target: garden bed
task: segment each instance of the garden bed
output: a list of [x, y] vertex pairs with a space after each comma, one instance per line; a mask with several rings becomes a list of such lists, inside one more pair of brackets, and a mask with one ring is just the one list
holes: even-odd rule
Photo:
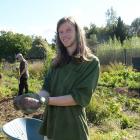
[[[6, 123], [16, 118], [25, 117], [31, 117], [40, 119], [42, 118], [42, 114], [44, 112], [40, 110], [36, 113], [29, 115], [24, 114], [20, 111], [15, 110], [13, 106], [13, 98], [6, 97], [8, 98], [5, 98], [1, 100], [0, 101], [0, 126], [1, 126]], [[0, 134], [0, 138], [1, 140], [5, 140], [3, 135]]]

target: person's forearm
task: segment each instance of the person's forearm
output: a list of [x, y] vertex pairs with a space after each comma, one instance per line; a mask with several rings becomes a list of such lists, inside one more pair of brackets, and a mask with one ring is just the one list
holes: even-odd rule
[[71, 95], [64, 95], [66, 96], [53, 97], [49, 97], [49, 100], [48, 105], [59, 106], [70, 106], [77, 105], [77, 104]]
[[72, 106], [77, 104], [71, 95], [60, 96], [56, 97], [49, 97], [50, 96], [48, 92], [45, 90], [41, 90], [39, 93], [39, 95], [43, 97], [48, 98], [49, 96], [48, 105], [59, 106]]

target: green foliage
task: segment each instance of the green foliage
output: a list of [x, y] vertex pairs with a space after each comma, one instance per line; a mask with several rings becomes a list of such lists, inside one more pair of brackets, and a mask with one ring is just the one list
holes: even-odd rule
[[[118, 102], [115, 101], [117, 100], [107, 100], [105, 103], [107, 104], [107, 108], [110, 113], [110, 116], [115, 116], [115, 117], [118, 116], [116, 117], [120, 116], [122, 110], [121, 106], [122, 107], [120, 103]], [[114, 114], [115, 114], [116, 115], [114, 115]]]
[[[138, 36], [134, 37], [130, 38], [132, 39], [128, 39], [124, 41], [123, 47], [127, 48], [131, 48], [136, 49], [134, 48], [139, 48], [140, 44], [140, 37], [136, 37]], [[132, 50], [132, 53], [137, 52], [135, 51], [133, 52]], [[134, 56], [135, 56], [135, 55], [134, 54]]]
[[52, 61], [55, 56], [56, 52], [57, 51], [51, 48], [52, 47], [47, 47], [47, 59], [45, 61], [44, 70], [44, 74], [47, 74], [48, 71]]
[[122, 129], [130, 128], [134, 126], [134, 120], [133, 119], [126, 116], [123, 116], [120, 122], [121, 128]]
[[39, 80], [35, 78], [31, 79], [29, 79], [29, 92], [32, 93], [38, 93], [41, 89], [42, 88], [43, 80]]
[[103, 103], [103, 100], [101, 100], [97, 97], [98, 98], [93, 98], [89, 105], [86, 109], [88, 120], [90, 122], [97, 125], [101, 124], [102, 122], [110, 116], [110, 113], [107, 109], [106, 104]]
[[17, 54], [19, 52], [23, 54], [24, 55], [26, 55], [28, 51], [31, 47], [32, 41], [31, 37], [23, 35], [24, 34], [20, 34], [11, 32], [7, 32], [3, 31], [2, 33], [1, 31], [0, 40], [0, 59], [5, 58], [7, 60], [11, 61], [15, 59], [15, 54]]
[[[3, 63], [2, 70], [2, 82], [0, 86], [0, 98], [4, 97], [5, 96], [10, 96], [17, 95], [18, 89], [18, 81], [19, 77], [18, 72], [16, 69], [17, 64], [14, 64], [6, 63], [6, 61], [4, 65]], [[33, 62], [33, 64], [29, 63], [29, 75], [30, 73], [29, 82], [29, 91], [34, 92], [40, 91], [38, 90], [41, 89], [43, 73], [43, 63], [38, 63], [34, 64]]]
[[101, 67], [101, 72], [102, 70], [101, 76], [99, 80], [99, 84], [100, 86], [113, 87], [119, 87], [136, 88], [140, 88], [140, 73], [138, 72], [134, 72], [132, 68], [133, 67], [127, 67], [123, 65], [120, 63], [111, 63], [111, 64], [107, 66], [109, 67], [105, 67], [105, 70], [104, 67]]
[[[134, 140], [139, 140], [134, 138], [136, 137], [134, 137], [125, 130], [127, 129], [121, 129], [121, 130], [119, 129], [117, 124], [116, 123], [115, 124], [113, 120], [113, 122], [108, 121], [110, 122], [104, 124], [104, 125], [97, 127], [93, 127], [95, 128], [90, 129], [90, 132], [91, 140], [129, 140], [133, 139]], [[109, 129], [110, 131], [107, 130]]]
[[112, 138], [112, 140], [122, 140], [125, 139], [123, 140], [127, 139], [125, 140], [130, 139], [133, 137], [129, 136], [129, 135], [127, 131], [122, 131], [118, 132], [114, 132], [114, 134]]
[[132, 38], [124, 41], [123, 46], [121, 44], [119, 40], [118, 42], [118, 40], [114, 38], [113, 40], [111, 39], [107, 42], [104, 43], [98, 46], [100, 47], [97, 48], [97, 53], [95, 54], [99, 57], [101, 65], [106, 65], [110, 63], [118, 62], [119, 64], [119, 62], [124, 63], [125, 61], [125, 56], [126, 58], [126, 64], [131, 65], [132, 63], [132, 57], [139, 57], [140, 51], [140, 38], [136, 37], [134, 37]]
[[87, 43], [88, 46], [92, 48], [91, 49], [95, 50], [94, 49], [94, 45], [95, 46], [99, 43], [107, 41], [109, 39], [109, 35], [108, 30], [105, 26], [105, 29], [104, 27], [98, 28], [100, 27], [95, 27], [97, 26], [91, 23], [90, 26], [91, 27], [84, 27], [85, 34]]
[[121, 19], [121, 17], [119, 17], [118, 20], [117, 24], [114, 30], [115, 30], [114, 33], [117, 39], [120, 40], [120, 41], [122, 45], [124, 41], [128, 35], [127, 30], [125, 25]]
[[43, 75], [44, 70], [43, 72], [44, 69], [43, 66], [44, 68], [44, 63], [40, 61], [36, 62], [32, 64], [29, 63], [29, 72], [30, 78], [34, 79], [32, 78], [36, 77], [36, 79], [42, 79]]
[[29, 51], [27, 57], [30, 59], [45, 59], [47, 54], [47, 49], [48, 45], [47, 41], [43, 39], [40, 37], [35, 37], [33, 40], [32, 47]]
[[139, 81], [129, 81], [128, 84], [128, 88], [133, 89], [140, 89], [140, 85]]
[[93, 46], [97, 44], [97, 39], [96, 34], [92, 34], [92, 36], [91, 34], [89, 39], [87, 39], [87, 42], [88, 46]]
[[140, 113], [140, 100], [135, 98], [130, 99], [132, 98], [125, 100], [125, 103], [124, 101], [125, 104], [124, 103], [125, 107], [126, 109], [134, 112], [134, 111], [138, 113]]
[[[93, 124], [90, 130], [91, 140], [115, 140], [130, 139], [137, 140], [139, 139], [138, 132], [140, 129], [140, 120], [139, 116], [140, 112], [140, 102], [139, 98], [135, 98], [127, 96], [123, 92], [120, 94], [115, 91], [114, 88], [120, 86], [124, 87], [125, 85], [127, 88], [130, 81], [135, 81], [139, 82], [140, 72], [134, 72], [131, 67], [127, 67], [119, 63], [120, 64], [115, 63], [111, 63], [110, 65], [102, 68], [100, 77], [99, 84], [93, 96], [89, 105], [87, 106], [86, 111], [89, 124]], [[1, 63], [1, 72], [3, 76], [2, 82], [0, 86], [0, 96], [1, 100], [4, 96], [12, 96], [17, 94], [18, 88], [18, 76], [17, 72], [15, 68], [18, 64]], [[29, 61], [29, 72], [30, 76], [29, 81], [29, 92], [34, 93], [38, 93], [42, 86], [43, 82], [44, 62], [38, 62], [30, 63]], [[49, 54], [45, 66], [46, 66], [45, 70], [47, 71], [50, 65], [51, 61], [55, 54], [55, 50], [52, 50], [49, 46], [48, 50]]]
[[108, 64], [112, 62], [113, 64], [116, 60], [116, 62], [123, 62], [120, 60], [123, 60], [123, 50], [119, 41], [117, 41], [117, 39], [112, 40], [111, 38], [109, 41], [104, 43], [97, 48], [97, 54], [96, 54], [99, 58], [100, 59], [100, 63], [104, 65]]
[[[138, 140], [139, 138], [138, 134], [136, 129], [140, 130], [140, 120], [139, 116], [140, 110], [140, 102], [139, 98], [135, 98], [127, 96], [128, 92], [128, 83], [133, 80], [134, 82], [135, 80], [139, 81], [139, 73], [134, 72], [131, 67], [127, 67], [123, 65], [120, 62], [119, 64], [115, 63], [115, 64], [111, 63], [110, 65], [105, 67], [103, 65], [102, 68], [99, 83], [99, 84], [89, 105], [86, 109], [88, 120], [89, 122], [94, 124], [93, 130], [94, 130], [93, 134], [91, 133], [92, 139], [91, 137], [92, 140], [96, 139], [103, 140], [109, 140], [107, 139], [114, 140], [131, 139]], [[117, 86], [122, 86], [121, 93], [117, 93], [114, 89], [114, 87], [119, 87]]]
[[17, 80], [13, 77], [9, 76], [11, 77], [4, 76], [6, 75], [4, 73], [3, 76], [2, 82], [0, 88], [0, 98], [2, 98], [6, 96], [12, 96], [16, 94], [17, 92], [17, 85], [16, 87], [17, 83]]
[[44, 59], [46, 56], [46, 49], [44, 47], [40, 46], [35, 46], [37, 47], [32, 47], [29, 51], [27, 57], [30, 59]]
[[139, 29], [140, 25], [140, 17], [135, 19], [134, 20], [131, 24], [131, 28], [133, 35], [136, 35], [140, 37], [140, 27]]

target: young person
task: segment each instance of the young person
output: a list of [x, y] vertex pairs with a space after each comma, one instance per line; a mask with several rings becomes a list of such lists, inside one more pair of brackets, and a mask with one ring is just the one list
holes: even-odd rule
[[[81, 30], [75, 20], [71, 17], [64, 17], [58, 21], [57, 28], [57, 44], [58, 50], [56, 58], [53, 61], [49, 71], [44, 81], [43, 87], [41, 91], [39, 92], [39, 96], [46, 99], [45, 104], [46, 102], [46, 107], [43, 119], [43, 123], [40, 129], [40, 134], [44, 135], [44, 139], [49, 140], [89, 140], [89, 135], [86, 115], [85, 108], [89, 103], [92, 97], [93, 92], [94, 92], [98, 82], [99, 74], [99, 69], [100, 67], [98, 58], [94, 55], [86, 45], [84, 36], [81, 31]], [[40, 102], [33, 100], [29, 97], [24, 100], [24, 108], [29, 108], [31, 105], [36, 107], [40, 107]]]

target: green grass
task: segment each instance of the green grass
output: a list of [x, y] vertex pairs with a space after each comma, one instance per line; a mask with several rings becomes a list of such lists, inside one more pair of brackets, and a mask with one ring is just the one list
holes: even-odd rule
[[[126, 71], [126, 67], [121, 64], [111, 64], [110, 66], [102, 67], [102, 71], [99, 82], [99, 86], [97, 88], [89, 105], [86, 109], [88, 119], [90, 124], [92, 124], [89, 130], [90, 130], [90, 134], [91, 140], [139, 140], [140, 138], [140, 133], [139, 135], [140, 127], [140, 102], [139, 98], [131, 97], [127, 96], [125, 92], [120, 94], [115, 91], [114, 88], [118, 87], [119, 85], [124, 86], [128, 86], [129, 81], [133, 80], [135, 81], [139, 80], [138, 75], [139, 77], [139, 73], [137, 73], [133, 72], [131, 68], [127, 66], [127, 72]], [[18, 83], [16, 71], [12, 70], [14, 69], [10, 69], [6, 71], [1, 71], [3, 76], [0, 87], [0, 97], [1, 99], [6, 96], [12, 96], [17, 94], [18, 88]], [[36, 64], [29, 64], [30, 66], [29, 71], [30, 69], [30, 74], [32, 75], [29, 79], [29, 88], [30, 92], [34, 92], [37, 93], [41, 88], [43, 82], [43, 78], [42, 74], [44, 69], [43, 68], [42, 63], [38, 63]], [[124, 79], [126, 75], [127, 74], [127, 83], [123, 83], [125, 82], [120, 78]], [[115, 85], [111, 87], [106, 86], [109, 85]], [[0, 140], [1, 138], [3, 136], [0, 136]]]
[[134, 57], [139, 57], [140, 51], [140, 37], [133, 37], [133, 38], [126, 40], [125, 41], [123, 45], [121, 45], [121, 44], [117, 39], [113, 40], [110, 39], [109, 41], [99, 45], [98, 49], [97, 47], [97, 52], [96, 54], [99, 58], [102, 65], [105, 65], [111, 63], [111, 62], [114, 63], [115, 61], [118, 62], [124, 63], [125, 61], [125, 53], [126, 55], [126, 63], [127, 65], [131, 65], [131, 58]]

